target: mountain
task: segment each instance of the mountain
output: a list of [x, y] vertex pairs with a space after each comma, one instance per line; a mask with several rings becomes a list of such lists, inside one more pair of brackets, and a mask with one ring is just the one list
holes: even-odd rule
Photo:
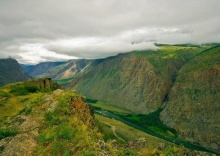
[[[100, 122], [95, 119], [93, 108], [85, 103], [85, 99], [76, 92], [72, 90], [66, 91], [57, 88], [60, 87], [49, 79], [37, 79], [35, 80], [11, 84], [9, 84], [0, 88], [0, 107], [0, 155], [4, 156], [13, 155], [97, 155], [181, 155], [192, 155], [211, 156], [212, 154], [196, 151], [189, 150], [183, 147], [175, 145], [145, 134], [146, 138], [138, 138], [130, 141], [105, 139], [110, 134], [118, 138], [115, 127], [112, 127], [112, 132], [106, 131]], [[151, 140], [156, 144], [152, 146]], [[130, 127], [129, 130], [130, 131], [135, 129]], [[107, 119], [106, 121], [111, 121], [111, 119]]]
[[77, 78], [73, 81], [72, 86], [79, 92], [80, 92], [89, 98], [94, 99], [100, 100], [110, 104], [119, 106], [133, 111], [139, 113], [147, 113], [152, 112], [156, 110], [162, 106], [169, 92], [181, 66], [196, 55], [208, 47], [209, 46], [179, 46], [161, 45], [158, 50], [137, 51], [129, 53], [122, 54], [104, 59], [95, 64], [91, 69]]
[[14, 59], [9, 58], [7, 59], [0, 59], [0, 86], [1, 86], [5, 84], [15, 82], [27, 80], [31, 78], [32, 77], [28, 76], [20, 66], [18, 62]]
[[20, 65], [26, 73], [29, 73], [35, 66], [36, 65], [32, 65], [20, 64]]
[[72, 60], [68, 61], [64, 64], [50, 68], [50, 69], [42, 75], [45, 77], [50, 77], [57, 80], [58, 79], [65, 79], [74, 77], [74, 76], [80, 72], [82, 72], [85, 67], [92, 61], [90, 60], [83, 59], [80, 59], [76, 60]]
[[159, 113], [160, 119], [168, 126], [175, 129], [179, 133], [179, 137], [192, 143], [197, 144], [210, 149], [215, 150], [219, 153], [220, 149], [220, 137], [219, 109], [220, 67], [220, 50], [219, 46], [210, 44], [197, 46], [191, 45], [156, 45], [160, 47], [154, 51], [150, 50], [144, 51], [136, 51], [129, 53], [122, 54], [104, 59], [95, 65], [89, 70], [77, 78], [72, 81], [71, 86], [79, 92], [83, 94], [89, 99], [93, 99], [97, 100], [126, 109], [133, 111], [135, 113], [149, 114], [151, 112]]
[[77, 60], [72, 60], [65, 62], [46, 62], [40, 63], [36, 65], [32, 66], [33, 65], [22, 65], [23, 68], [27, 73], [36, 78], [45, 77], [50, 77], [50, 78], [58, 80], [59, 79], [66, 79], [74, 77], [77, 73], [82, 72], [83, 68], [84, 68], [93, 60], [79, 59]]
[[[191, 45], [187, 44], [183, 45], [171, 45], [157, 44], [158, 49], [154, 50], [134, 51], [129, 53], [125, 53], [103, 59], [91, 60], [72, 60], [60, 65], [50, 67], [41, 73], [41, 76], [50, 77], [54, 79], [61, 79], [66, 82], [65, 78], [70, 78], [67, 82], [72, 81], [69, 86], [92, 101], [97, 100], [108, 104], [128, 110], [140, 115], [121, 116], [135, 123], [134, 119], [141, 120], [148, 119], [153, 120], [165, 129], [169, 127], [177, 139], [210, 149], [220, 154], [219, 121], [219, 87], [220, 55], [220, 48], [218, 44]], [[155, 126], [148, 129], [155, 129]], [[147, 114], [146, 119], [143, 114]], [[151, 126], [157, 125], [150, 123]]]
[[176, 129], [183, 137], [192, 142], [199, 142], [202, 146], [211, 148], [219, 151], [220, 145], [220, 108], [219, 104], [220, 100], [220, 46], [218, 46], [205, 51], [204, 51], [191, 60], [180, 69], [177, 79], [172, 88], [168, 97], [169, 100], [165, 103], [165, 107], [161, 114], [161, 118], [165, 123], [171, 127]]
[[40, 63], [36, 65], [21, 65], [24, 70], [30, 75], [35, 78], [40, 77], [42, 77], [43, 74], [47, 72], [50, 68], [64, 64], [66, 62], [44, 62]]

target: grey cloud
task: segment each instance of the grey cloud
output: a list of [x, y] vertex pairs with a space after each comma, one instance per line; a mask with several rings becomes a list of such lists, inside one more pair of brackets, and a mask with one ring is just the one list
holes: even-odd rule
[[[220, 42], [220, 8], [220, 0], [188, 0], [184, 1], [180, 0], [153, 0], [140, 0], [136, 1], [132, 0], [110, 0], [106, 1], [102, 0], [52, 0], [19, 0], [15, 1], [11, 0], [0, 0], [0, 57], [19, 56], [26, 52], [20, 49], [20, 47], [27, 44], [41, 44], [50, 51], [51, 50], [59, 54], [65, 54], [71, 56], [97, 58], [115, 54], [124, 50], [132, 51], [134, 47], [142, 49], [142, 44], [151, 41], [155, 41], [163, 43], [187, 43], [191, 42], [195, 43], [216, 42]], [[70, 40], [80, 38], [88, 39], [93, 37], [105, 40], [110, 44], [104, 47], [95, 45], [85, 45], [77, 48], [73, 46], [51, 45], [51, 42], [55, 42], [58, 40]], [[58, 58], [43, 58], [41, 60], [52, 60]], [[27, 59], [16, 58], [21, 62], [25, 62]], [[141, 43], [131, 47], [130, 43]], [[152, 48], [149, 43], [148, 47]]]

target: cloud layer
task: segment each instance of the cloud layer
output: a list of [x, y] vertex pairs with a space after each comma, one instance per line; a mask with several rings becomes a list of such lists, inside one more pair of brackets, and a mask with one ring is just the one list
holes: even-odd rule
[[168, 43], [195, 43], [220, 42], [220, 8], [220, 0], [188, 0], [184, 1], [180, 0], [140, 0], [136, 1], [132, 0], [88, 0], [37, 0], [19, 0], [15, 1], [11, 0], [0, 0], [0, 58], [11, 57], [17, 58], [19, 62], [31, 64], [46, 61], [64, 60], [76, 58], [99, 58], [114, 55], [120, 52], [124, 52], [141, 49], [155, 48], [153, 42]]

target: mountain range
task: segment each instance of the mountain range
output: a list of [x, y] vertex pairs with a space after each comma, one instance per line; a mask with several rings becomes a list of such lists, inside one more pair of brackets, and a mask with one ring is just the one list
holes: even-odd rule
[[158, 48], [154, 50], [132, 51], [134, 52], [124, 53], [102, 59], [90, 60], [83, 59], [79, 60], [72, 60], [65, 62], [51, 62], [43, 63], [33, 66], [22, 65], [23, 69], [33, 77], [50, 77], [60, 83], [64, 83], [66, 88], [73, 88], [88, 99], [101, 101], [109, 105], [122, 108], [130, 111], [136, 114], [145, 114], [158, 113], [159, 119], [167, 126], [175, 130], [179, 135], [178, 137], [195, 144], [220, 153], [220, 125], [219, 121], [220, 115], [219, 103], [220, 99], [220, 48], [219, 44], [214, 44], [192, 45], [188, 44], [182, 45], [177, 45], [155, 44]]
[[132, 111], [136, 113], [140, 113], [147, 114], [161, 109], [160, 116], [161, 120], [168, 126], [175, 129], [182, 137], [191, 142], [196, 143], [202, 146], [219, 151], [220, 147], [220, 140], [219, 136], [220, 132], [220, 125], [219, 121], [220, 115], [219, 103], [220, 99], [220, 46], [212, 45], [191, 46], [187, 45], [179, 45], [175, 46], [163, 45], [159, 45], [159, 49], [155, 51], [137, 51], [130, 53], [123, 54], [113, 57], [107, 58], [92, 68], [86, 73], [74, 79], [70, 86], [74, 88], [79, 92], [89, 98], [103, 101], [106, 103], [124, 108]]

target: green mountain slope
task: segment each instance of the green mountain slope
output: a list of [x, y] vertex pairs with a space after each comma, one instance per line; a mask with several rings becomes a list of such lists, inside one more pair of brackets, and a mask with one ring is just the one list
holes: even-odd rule
[[182, 67], [174, 85], [172, 88], [167, 101], [161, 115], [161, 119], [168, 125], [176, 129], [180, 133], [188, 140], [192, 142], [199, 142], [202, 146], [211, 148], [220, 151], [220, 111], [219, 107], [220, 97], [220, 46], [213, 48], [208, 50], [201, 53]]
[[100, 100], [115, 105], [140, 113], [148, 113], [156, 110], [161, 107], [164, 101], [165, 101], [173, 82], [174, 82], [178, 72], [182, 65], [209, 46], [192, 46], [186, 45], [180, 46], [161, 45], [158, 50], [154, 51], [138, 51], [119, 55], [114, 57], [107, 58], [103, 60], [99, 63], [95, 65], [87, 72], [78, 78], [73, 81], [72, 85], [77, 91], [82, 93], [88, 97], [88, 98]]
[[10, 59], [11, 58], [7, 59], [0, 59], [0, 86], [1, 86], [5, 84], [15, 82], [27, 80], [31, 78], [32, 77], [28, 76], [20, 66], [16, 60], [14, 59]]

